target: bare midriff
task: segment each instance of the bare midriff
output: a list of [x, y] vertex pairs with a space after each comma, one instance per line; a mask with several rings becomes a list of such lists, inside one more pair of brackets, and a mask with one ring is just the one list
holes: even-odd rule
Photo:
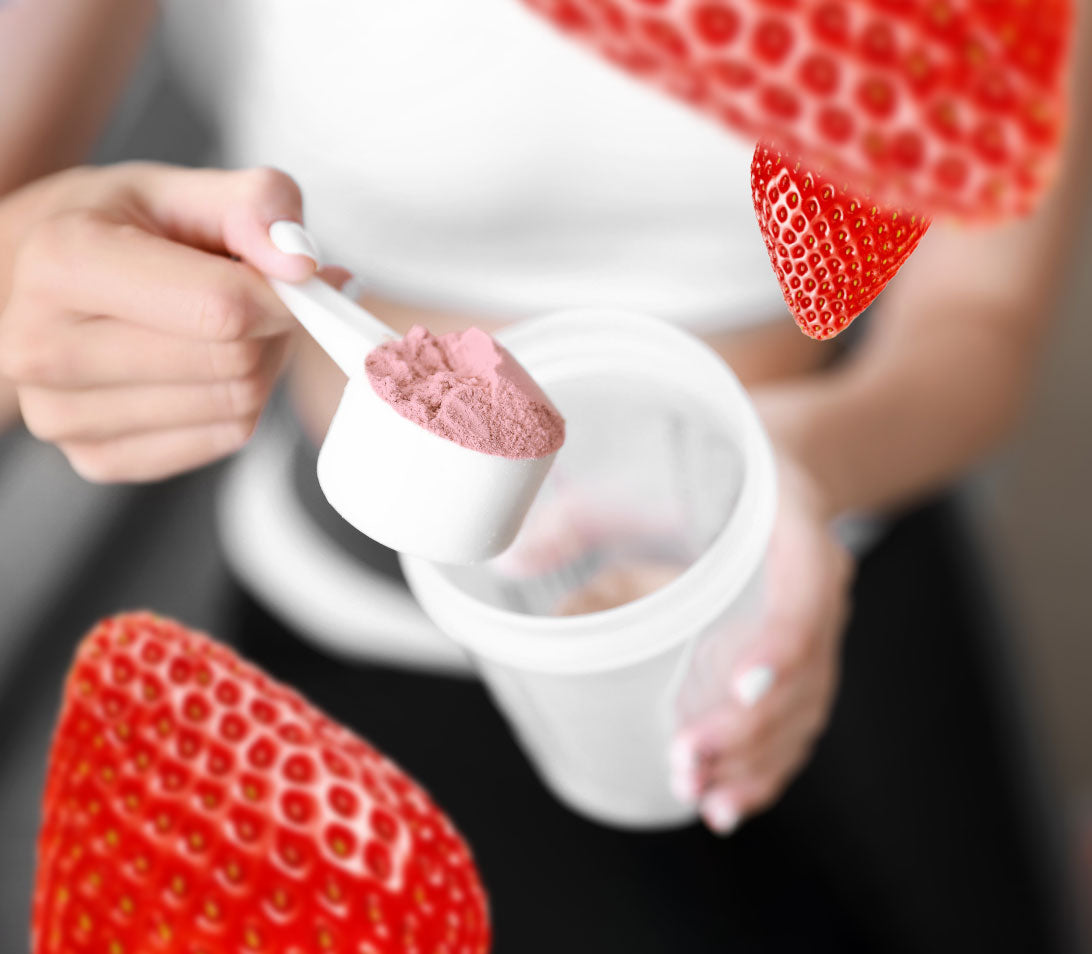
[[[787, 313], [772, 320], [704, 338], [722, 356], [747, 388], [804, 375], [821, 367], [834, 356], [830, 345], [817, 342], [803, 336]], [[301, 334], [291, 377], [291, 390], [297, 411], [308, 433], [316, 443], [321, 442], [340, 397], [345, 381], [344, 376], [310, 338]], [[360, 302], [390, 327], [403, 334], [414, 324], [422, 325], [436, 335], [475, 326], [492, 333], [504, 326], [504, 321], [447, 311], [413, 307], [365, 296]]]

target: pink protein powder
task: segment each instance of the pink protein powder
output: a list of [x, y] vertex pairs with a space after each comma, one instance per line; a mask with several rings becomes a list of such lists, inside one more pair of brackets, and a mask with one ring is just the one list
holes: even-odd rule
[[564, 419], [523, 367], [489, 335], [477, 328], [435, 336], [420, 326], [413, 326], [404, 338], [385, 342], [366, 356], [366, 373], [375, 392], [402, 416], [436, 434], [475, 451], [514, 459], [543, 457], [561, 448], [565, 434]]

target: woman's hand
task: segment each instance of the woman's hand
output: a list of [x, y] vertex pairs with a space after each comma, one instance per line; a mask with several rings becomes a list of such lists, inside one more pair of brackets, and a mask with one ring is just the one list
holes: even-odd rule
[[819, 491], [799, 466], [784, 457], [779, 463], [780, 502], [767, 561], [763, 610], [756, 638], [731, 668], [731, 699], [684, 726], [678, 731], [671, 753], [673, 788], [681, 799], [696, 802], [708, 827], [726, 835], [745, 817], [773, 804], [804, 763], [827, 721], [836, 687], [840, 639], [848, 614], [851, 559], [832, 535]]
[[285, 359], [293, 320], [258, 272], [297, 282], [314, 273], [316, 263], [305, 254], [285, 254], [270, 242], [269, 226], [277, 220], [302, 221], [301, 193], [288, 175], [269, 169], [232, 172], [181, 169], [151, 164], [128, 164], [98, 169], [76, 169], [44, 179], [0, 201], [0, 376], [15, 384], [25, 424], [40, 439], [57, 444], [82, 477], [100, 482], [155, 480], [202, 465], [234, 451], [249, 438]]

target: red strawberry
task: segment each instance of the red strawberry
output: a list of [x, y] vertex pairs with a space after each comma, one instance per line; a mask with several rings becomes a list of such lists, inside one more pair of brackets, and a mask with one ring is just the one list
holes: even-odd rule
[[669, 90], [739, 131], [780, 144], [809, 161], [837, 171], [855, 187], [916, 208], [986, 218], [1029, 210], [1042, 191], [1054, 163], [1064, 118], [1064, 75], [1072, 15], [1071, 0], [627, 0], [523, 0], [572, 35], [630, 71]]
[[753, 157], [751, 170], [753, 199], [759, 226], [789, 309], [804, 333], [819, 340], [837, 335], [874, 300], [914, 250], [930, 225], [929, 219], [913, 212], [872, 203], [836, 186], [830, 179], [808, 171], [799, 161], [785, 157], [774, 148], [759, 144]]
[[34, 909], [34, 953], [109, 954], [240, 954], [244, 952], [379, 954], [482, 954], [491, 943], [486, 901], [468, 848], [423, 790], [376, 750], [216, 643], [177, 624], [144, 613], [107, 619], [82, 642], [67, 683], [47, 780]]

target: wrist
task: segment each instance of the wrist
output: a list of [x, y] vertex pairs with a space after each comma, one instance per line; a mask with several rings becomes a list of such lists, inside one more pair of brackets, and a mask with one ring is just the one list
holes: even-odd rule
[[[838, 463], [831, 443], [824, 433], [826, 426], [812, 399], [815, 395], [799, 392], [796, 385], [784, 385], [757, 390], [752, 396], [773, 447], [778, 463], [780, 479], [787, 489], [804, 502], [812, 513], [821, 520], [830, 520], [852, 507], [838, 474]], [[808, 386], [800, 385], [802, 391]]]
[[805, 461], [796, 455], [793, 449], [782, 446], [775, 442], [774, 447], [779, 486], [779, 495], [783, 497], [791, 497], [799, 511], [807, 513], [819, 524], [826, 524], [838, 515], [838, 509], [834, 506], [831, 496], [821, 480]]

